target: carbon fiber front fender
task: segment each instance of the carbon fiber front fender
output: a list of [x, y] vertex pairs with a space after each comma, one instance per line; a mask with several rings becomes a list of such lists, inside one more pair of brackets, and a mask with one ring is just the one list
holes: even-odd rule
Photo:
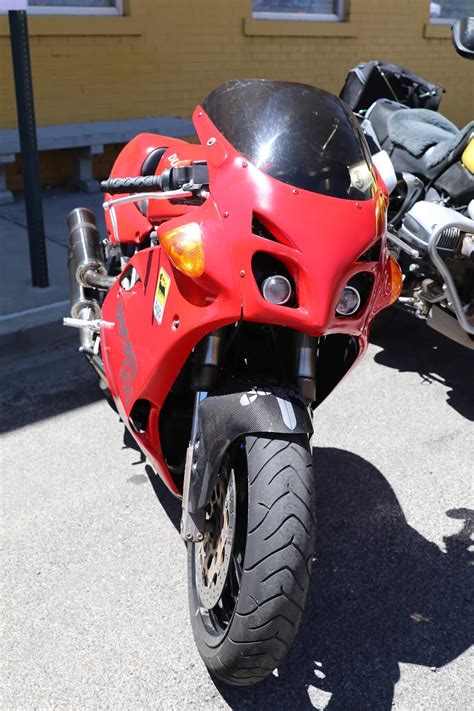
[[263, 433], [286, 434], [312, 434], [313, 428], [306, 404], [295, 390], [275, 385], [246, 385], [240, 382], [225, 390], [208, 396], [200, 405], [200, 421], [199, 432], [195, 442], [189, 496], [189, 510], [194, 513], [207, 505], [216, 482], [222, 458], [231, 443], [241, 435]]

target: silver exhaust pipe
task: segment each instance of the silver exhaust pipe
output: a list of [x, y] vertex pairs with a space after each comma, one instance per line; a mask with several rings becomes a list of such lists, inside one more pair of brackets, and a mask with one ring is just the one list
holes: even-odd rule
[[91, 288], [108, 291], [115, 281], [115, 277], [108, 276], [105, 265], [105, 256], [94, 213], [87, 208], [76, 208], [68, 215], [69, 239], [69, 257], [72, 269], [75, 269], [75, 278], [80, 285], [85, 288]]
[[[102, 387], [109, 387], [102, 360], [94, 347], [95, 343], [94, 334], [97, 330], [96, 325], [101, 319], [100, 290], [107, 290], [115, 283], [115, 278], [107, 275], [105, 264], [105, 256], [94, 214], [91, 210], [84, 208], [76, 208], [68, 215], [69, 239], [68, 264], [71, 305], [71, 319], [64, 319], [65, 325], [80, 326], [80, 348], [100, 378]], [[73, 320], [79, 322], [74, 324]]]

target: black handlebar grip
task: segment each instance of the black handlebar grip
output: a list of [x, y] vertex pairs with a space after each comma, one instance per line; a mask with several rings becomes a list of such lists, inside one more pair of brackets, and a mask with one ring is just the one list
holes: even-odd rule
[[153, 191], [158, 189], [162, 190], [162, 180], [160, 175], [155, 175], [151, 176], [143, 176], [119, 178], [111, 178], [101, 182], [101, 191], [112, 194], [125, 193], [137, 193]]

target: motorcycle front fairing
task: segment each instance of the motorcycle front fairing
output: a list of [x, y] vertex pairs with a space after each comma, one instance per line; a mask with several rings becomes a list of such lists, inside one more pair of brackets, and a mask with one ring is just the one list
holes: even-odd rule
[[[163, 457], [158, 424], [163, 402], [196, 345], [206, 335], [220, 327], [242, 321], [279, 325], [314, 336], [348, 334], [358, 341], [357, 361], [366, 348], [368, 326], [375, 313], [390, 304], [391, 280], [385, 241], [386, 192], [382, 182], [376, 183], [369, 167], [346, 183], [344, 197], [314, 192], [306, 174], [303, 184], [290, 167], [287, 183], [281, 172], [276, 178], [267, 164], [259, 167], [254, 157], [232, 145], [202, 107], [197, 107], [192, 118], [202, 145], [194, 145], [153, 137], [153, 146], [168, 145], [156, 172], [166, 166], [171, 154], [174, 161], [206, 160], [209, 170], [209, 195], [201, 206], [176, 205], [172, 200], [149, 201], [138, 240], [155, 227], [159, 238], [172, 229], [194, 222], [198, 225], [203, 239], [205, 267], [201, 277], [190, 278], [176, 269], [163, 247], [144, 248], [134, 254], [103, 302], [103, 321], [114, 326], [101, 329], [101, 348], [110, 389], [125, 424], [173, 493], [180, 493]], [[260, 253], [282, 263], [295, 285], [295, 303], [291, 306], [276, 306], [263, 298], [254, 273], [254, 259]], [[370, 294], [359, 313], [344, 319], [336, 315], [336, 306], [346, 283], [360, 271], [371, 275], [372, 283]], [[115, 208], [115, 228], [108, 217], [109, 230], [121, 240], [131, 241], [131, 225], [138, 208], [120, 205]], [[111, 176], [133, 174], [133, 167], [144, 160], [132, 147], [126, 160], [119, 158]], [[141, 401], [149, 403], [150, 412], [143, 432], [131, 423], [132, 410]], [[327, 129], [325, 141], [331, 141], [344, 119], [340, 117]], [[365, 254], [380, 239], [380, 257], [368, 262]], [[267, 228], [270, 239], [251, 231], [256, 219]], [[138, 277], [130, 289], [123, 275], [134, 268]], [[326, 176], [319, 184], [331, 194], [331, 180]], [[355, 193], [358, 198], [348, 197], [347, 191]]]

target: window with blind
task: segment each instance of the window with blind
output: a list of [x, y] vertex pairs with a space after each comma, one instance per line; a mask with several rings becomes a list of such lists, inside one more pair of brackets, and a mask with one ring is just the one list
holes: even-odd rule
[[344, 19], [344, 0], [252, 0], [253, 19], [270, 19], [314, 21], [340, 21]]
[[435, 23], [448, 24], [455, 20], [470, 16], [474, 16], [474, 0], [439, 0], [430, 2], [430, 21]]
[[27, 0], [27, 9], [30, 14], [62, 14], [117, 15], [122, 14], [122, 0]]

